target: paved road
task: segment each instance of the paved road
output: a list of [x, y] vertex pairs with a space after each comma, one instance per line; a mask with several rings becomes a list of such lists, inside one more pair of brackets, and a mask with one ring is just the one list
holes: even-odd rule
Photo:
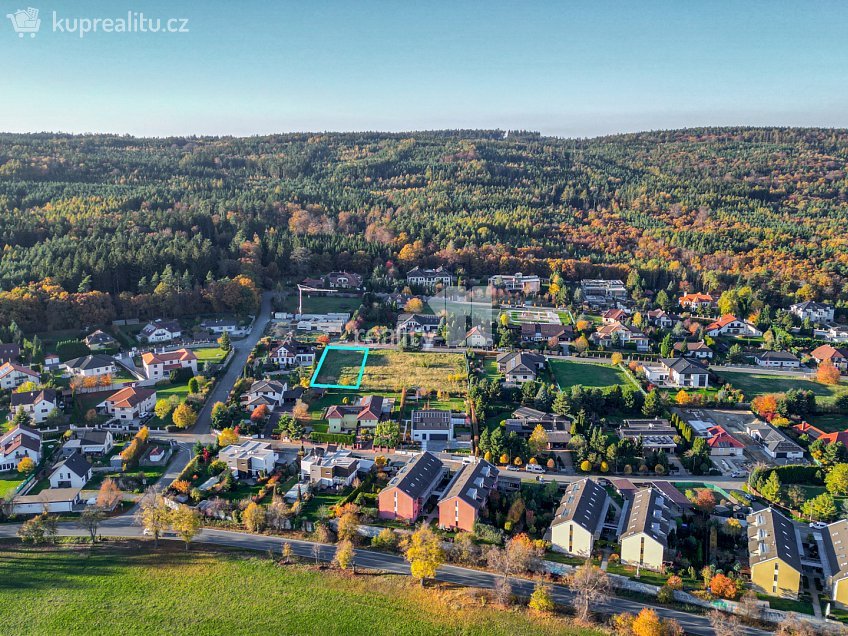
[[246, 338], [231, 342], [235, 353], [224, 375], [220, 377], [199, 414], [197, 421], [191, 430], [194, 435], [209, 435], [212, 426], [211, 413], [213, 405], [217, 402], [225, 402], [230, 391], [240, 376], [249, 356], [250, 352], [265, 332], [271, 316], [271, 301], [273, 296], [273, 292], [264, 292], [262, 297], [260, 310], [254, 321], [253, 327], [250, 333]]
[[[317, 558], [322, 561], [331, 561], [335, 553], [335, 546], [299, 540], [205, 528], [194, 542], [280, 554], [284, 543], [289, 543], [295, 556], [307, 558]], [[687, 634], [698, 636], [711, 636], [714, 632], [706, 616], [690, 614], [663, 607], [648, 605], [638, 601], [615, 597], [605, 603], [595, 606], [596, 611], [603, 614], [613, 614], [628, 612], [635, 614], [645, 607], [653, 607], [663, 618], [673, 618], [679, 622]], [[436, 578], [441, 581], [471, 587], [492, 588], [498, 577], [492, 573], [450, 565], [444, 565], [439, 568]], [[401, 556], [368, 550], [356, 550], [355, 565], [364, 568], [384, 571], [400, 575], [409, 575], [409, 566]], [[101, 525], [99, 533], [104, 536], [131, 538], [141, 538], [141, 530], [125, 515], [107, 520]], [[526, 598], [532, 593], [535, 583], [531, 580], [520, 578], [510, 578], [513, 593]], [[556, 602], [567, 606], [573, 597], [573, 592], [564, 586], [554, 585], [553, 595]], [[58, 532], [64, 536], [87, 536], [87, 530], [62, 523]], [[8, 538], [16, 536], [17, 525], [2, 524], [0, 528], [0, 537]], [[764, 636], [771, 632], [745, 627], [738, 630], [740, 636]]]

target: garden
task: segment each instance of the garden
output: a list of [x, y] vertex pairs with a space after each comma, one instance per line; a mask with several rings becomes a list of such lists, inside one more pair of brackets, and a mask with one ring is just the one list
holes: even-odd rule
[[616, 385], [625, 386], [631, 384], [624, 371], [614, 365], [588, 363], [557, 359], [550, 359], [549, 363], [555, 380], [560, 387], [564, 388], [576, 385], [599, 388]]

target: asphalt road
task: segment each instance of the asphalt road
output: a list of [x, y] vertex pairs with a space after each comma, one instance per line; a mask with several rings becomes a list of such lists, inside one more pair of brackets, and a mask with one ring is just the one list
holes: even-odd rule
[[255, 319], [250, 334], [244, 339], [231, 341], [235, 353], [224, 375], [220, 377], [199, 414], [196, 422], [190, 432], [196, 436], [209, 435], [212, 426], [211, 413], [213, 405], [217, 402], [225, 402], [230, 391], [240, 376], [252, 349], [263, 335], [271, 317], [271, 300], [274, 293], [266, 292], [262, 295], [260, 310]]
[[[326, 562], [331, 561], [335, 554], [335, 546], [294, 539], [290, 539], [213, 529], [204, 529], [193, 542], [198, 543], [280, 554], [284, 543], [290, 543], [294, 555], [304, 558], [316, 559]], [[687, 634], [698, 636], [711, 636], [714, 632], [707, 617], [678, 611], [664, 607], [648, 605], [638, 601], [613, 596], [608, 602], [597, 605], [595, 609], [600, 614], [610, 615], [627, 612], [635, 614], [645, 607], [652, 607], [662, 618], [673, 618], [679, 622]], [[499, 577], [489, 572], [443, 564], [437, 571], [437, 580], [468, 587], [492, 588]], [[367, 550], [356, 550], [355, 562], [358, 567], [403, 575], [410, 575], [408, 563], [399, 555]], [[128, 514], [103, 521], [98, 534], [105, 536], [125, 538], [142, 538], [141, 528], [133, 524]], [[513, 593], [522, 597], [530, 597], [536, 582], [524, 578], [509, 578]], [[569, 605], [574, 595], [568, 587], [552, 585], [555, 602], [564, 606]], [[88, 536], [87, 531], [69, 524], [60, 524], [59, 534], [65, 536]], [[0, 526], [0, 538], [15, 538], [18, 525], [4, 524]], [[772, 632], [748, 627], [740, 627], [737, 634], [747, 636], [764, 636]], [[179, 540], [166, 536], [163, 540]]]

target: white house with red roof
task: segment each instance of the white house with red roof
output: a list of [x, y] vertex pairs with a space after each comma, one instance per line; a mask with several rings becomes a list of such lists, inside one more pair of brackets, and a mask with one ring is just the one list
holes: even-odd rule
[[729, 434], [722, 426], [716, 425], [707, 429], [707, 444], [710, 450], [710, 456], [743, 456], [744, 444]]
[[716, 304], [716, 302], [713, 296], [709, 294], [699, 293], [689, 293], [681, 296], [678, 302], [682, 308], [693, 310], [708, 309]]
[[762, 336], [762, 332], [753, 325], [745, 321], [739, 319], [735, 316], [731, 314], [726, 314], [706, 327], [706, 334], [712, 337], [723, 336], [740, 336], [757, 337]]
[[142, 414], [153, 412], [156, 401], [156, 390], [131, 386], [124, 388], [109, 396], [105, 401], [98, 405], [102, 410], [120, 420], [131, 420], [138, 419]]
[[833, 347], [832, 345], [822, 345], [812, 351], [810, 355], [815, 360], [817, 364], [827, 361], [831, 362], [836, 368], [843, 372], [848, 371], [848, 347], [842, 348]]
[[7, 390], [16, 388], [28, 381], [38, 382], [41, 378], [39, 373], [27, 367], [10, 362], [4, 362], [0, 368], [0, 388]]
[[25, 426], [17, 426], [0, 438], [0, 471], [15, 470], [22, 459], [29, 456], [36, 464], [40, 461], [42, 454], [42, 436], [38, 430]]
[[191, 351], [183, 348], [175, 351], [155, 353], [157, 352], [147, 352], [142, 355], [142, 362], [144, 371], [148, 379], [155, 380], [167, 379], [171, 371], [183, 368], [190, 368], [193, 374], [197, 374], [197, 356]]
[[355, 405], [333, 405], [328, 408], [325, 415], [329, 425], [327, 430], [331, 433], [340, 433], [346, 430], [353, 430], [358, 427], [369, 428], [375, 428], [380, 421], [387, 419], [394, 405], [394, 399], [375, 395], [369, 395], [361, 398]]

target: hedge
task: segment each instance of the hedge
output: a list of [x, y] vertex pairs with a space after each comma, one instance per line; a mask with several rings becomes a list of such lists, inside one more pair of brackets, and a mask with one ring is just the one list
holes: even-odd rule
[[351, 444], [355, 441], [355, 436], [352, 434], [335, 434], [331, 433], [311, 432], [311, 441], [318, 443]]

